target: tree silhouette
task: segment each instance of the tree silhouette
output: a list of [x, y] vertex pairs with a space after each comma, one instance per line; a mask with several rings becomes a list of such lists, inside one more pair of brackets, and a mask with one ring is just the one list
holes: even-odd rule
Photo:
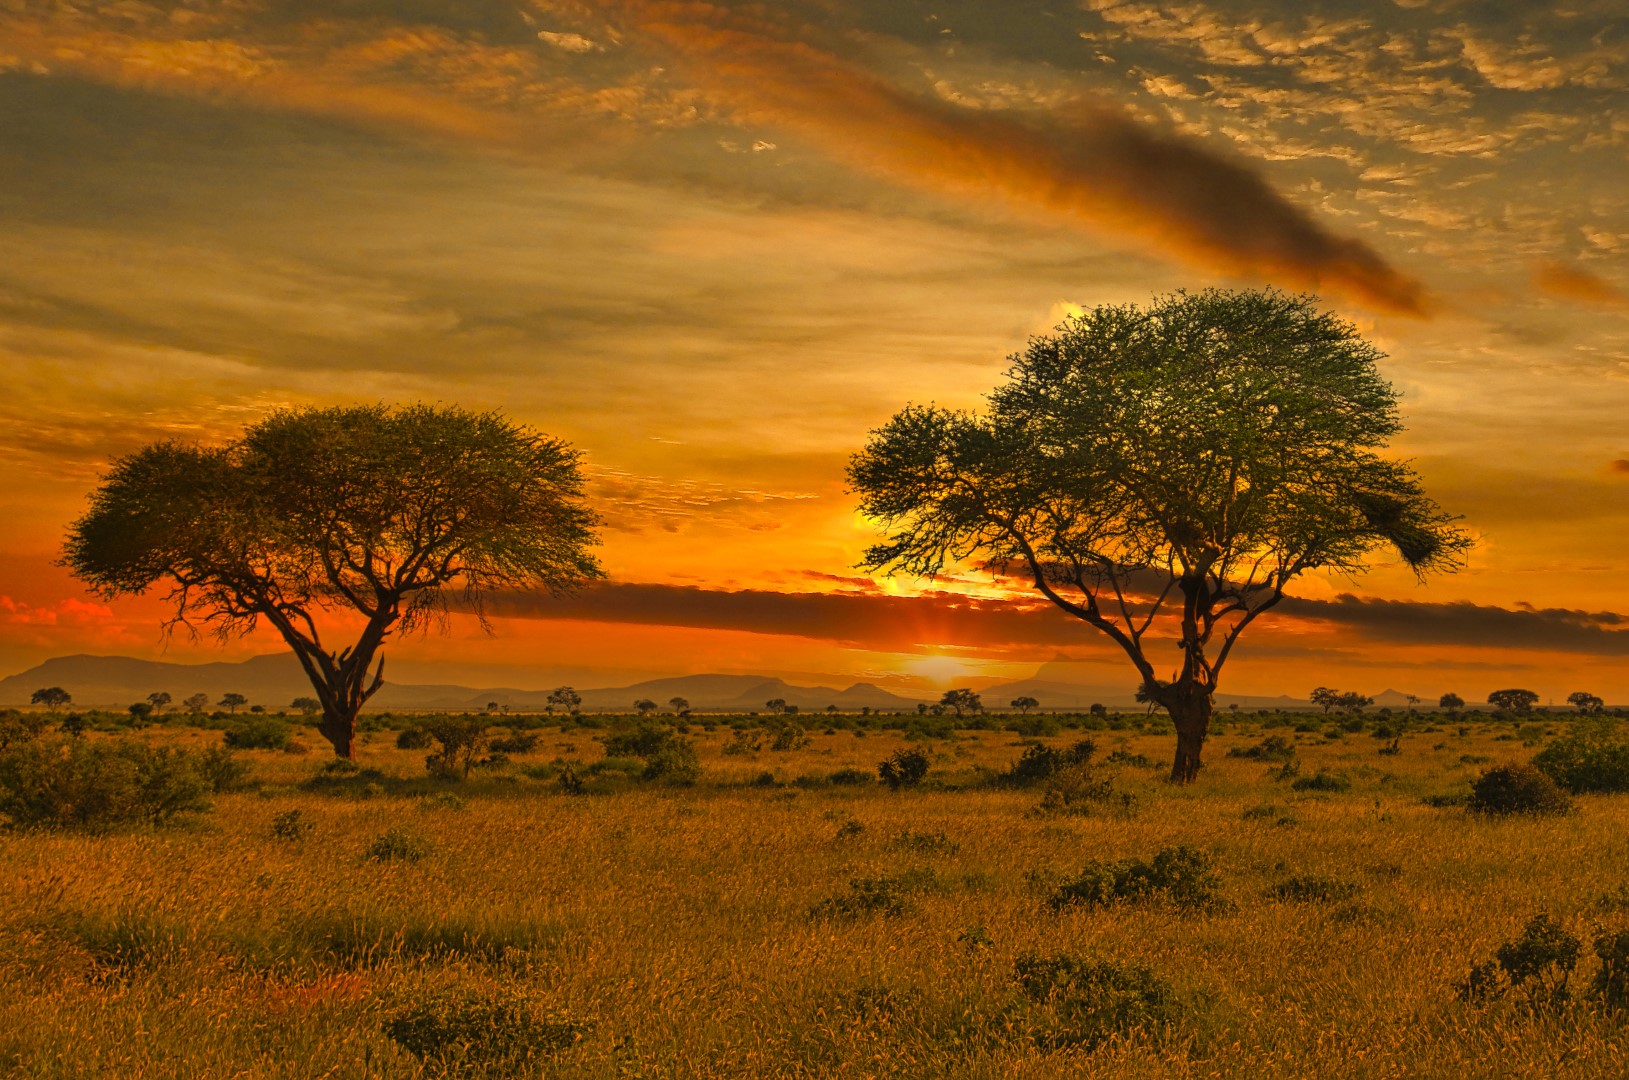
[[782, 698], [775, 698], [767, 701], [765, 706], [768, 711], [773, 714], [784, 714], [787, 710], [787, 702]]
[[236, 709], [247, 703], [248, 699], [244, 695], [234, 692], [228, 692], [222, 696], [218, 704], [235, 714]]
[[[849, 477], [863, 511], [889, 531], [863, 558], [870, 569], [932, 577], [954, 562], [1016, 568], [1053, 604], [1109, 636], [1128, 655], [1150, 697], [1172, 716], [1177, 734], [1172, 780], [1196, 780], [1219, 678], [1242, 631], [1281, 600], [1290, 581], [1310, 570], [1358, 573], [1376, 548], [1389, 544], [1416, 573], [1457, 568], [1471, 542], [1425, 494], [1413, 470], [1378, 453], [1401, 428], [1395, 392], [1376, 369], [1381, 354], [1348, 323], [1315, 309], [1312, 299], [1273, 292], [1208, 291], [1164, 298], [1147, 307], [1102, 307], [1068, 321], [1018, 354], [982, 416], [912, 405], [891, 419], [850, 462]], [[1170, 679], [1148, 634], [1173, 628], [1181, 659]]]
[[1524, 715], [1530, 713], [1534, 705], [1538, 702], [1540, 695], [1533, 691], [1525, 689], [1515, 688], [1493, 691], [1488, 698], [1488, 703], [1494, 705], [1500, 711]]
[[155, 710], [163, 709], [171, 704], [172, 698], [168, 692], [159, 691], [152, 693], [147, 696], [147, 702]]
[[[165, 582], [175, 611], [169, 626], [204, 627], [223, 637], [249, 632], [263, 620], [275, 628], [297, 657], [324, 708], [320, 729], [339, 757], [353, 757], [357, 713], [383, 683], [381, 648], [392, 633], [420, 630], [445, 618], [448, 586], [458, 582], [460, 604], [480, 615], [482, 597], [498, 587], [561, 590], [601, 572], [588, 552], [596, 520], [580, 503], [579, 456], [562, 442], [513, 424], [497, 414], [418, 405], [287, 410], [270, 415], [227, 446], [208, 448], [161, 442], [118, 460], [91, 496], [90, 511], [71, 527], [62, 561], [106, 598], [143, 592]], [[354, 642], [335, 647], [318, 622], [334, 610], [362, 620]]]
[[690, 704], [687, 699], [681, 696], [674, 696], [668, 702], [669, 706], [677, 715], [684, 716], [688, 716], [691, 708]]
[[1439, 707], [1451, 714], [1454, 714], [1465, 705], [1464, 699], [1456, 693], [1449, 692], [1442, 695], [1439, 699]]
[[1568, 703], [1572, 705], [1581, 713], [1598, 713], [1604, 710], [1605, 702], [1601, 697], [1587, 692], [1580, 691], [1569, 694], [1567, 698]]
[[1341, 697], [1341, 692], [1321, 685], [1310, 692], [1309, 699], [1312, 704], [1319, 706], [1326, 715], [1331, 708], [1339, 704]]
[[570, 686], [562, 686], [551, 691], [546, 700], [550, 711], [557, 707], [562, 709], [573, 715], [577, 714], [582, 702], [581, 696]]
[[71, 694], [60, 687], [49, 687], [34, 691], [31, 695], [31, 703], [43, 705], [50, 709], [56, 709], [70, 704], [72, 700]]
[[196, 714], [202, 712], [209, 704], [209, 698], [207, 694], [199, 692], [183, 700], [182, 704], [191, 713]]
[[983, 707], [980, 695], [970, 689], [963, 688], [949, 690], [943, 694], [939, 703], [943, 707], [953, 710], [958, 719], [962, 718], [965, 714], [981, 712]]
[[637, 700], [633, 703], [633, 707], [638, 711], [641, 716], [649, 715], [657, 710], [658, 706], [654, 700], [641, 698]]
[[294, 698], [290, 706], [305, 715], [313, 715], [322, 709], [321, 703], [318, 699], [307, 696], [303, 696]]
[[1027, 714], [1030, 710], [1039, 706], [1039, 702], [1035, 697], [1024, 695], [1013, 698], [1010, 702], [1010, 707], [1018, 711], [1022, 714]]

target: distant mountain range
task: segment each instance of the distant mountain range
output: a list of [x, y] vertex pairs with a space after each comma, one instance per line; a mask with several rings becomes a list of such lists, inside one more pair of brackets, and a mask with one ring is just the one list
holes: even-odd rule
[[[293, 655], [279, 652], [236, 662], [181, 664], [114, 656], [80, 655], [56, 658], [0, 681], [0, 707], [27, 704], [34, 690], [62, 686], [80, 707], [122, 707], [158, 691], [168, 692], [176, 703], [200, 691], [216, 702], [227, 692], [241, 693], [252, 703], [278, 710], [313, 692]], [[683, 697], [697, 710], [745, 712], [763, 710], [767, 701], [780, 698], [804, 711], [817, 711], [833, 705], [846, 712], [866, 707], [886, 711], [913, 711], [919, 702], [862, 681], [841, 690], [822, 686], [795, 686], [773, 676], [706, 674], [652, 680], [619, 687], [578, 689], [584, 709], [592, 711], [629, 710], [637, 699], [648, 698], [664, 708], [672, 697]], [[987, 708], [1004, 709], [1018, 696], [1034, 697], [1044, 709], [1083, 709], [1096, 702], [1117, 709], [1138, 708], [1129, 679], [1113, 688], [1084, 681], [1101, 675], [1102, 666], [1056, 661], [1043, 664], [1032, 678], [987, 687], [981, 693]], [[496, 687], [478, 688], [452, 684], [387, 683], [368, 705], [373, 711], [480, 710], [492, 703], [522, 711], [543, 711], [550, 691]], [[1286, 696], [1246, 696], [1218, 694], [1216, 707], [1306, 709], [1308, 700]], [[1390, 689], [1374, 696], [1376, 706], [1403, 707], [1408, 696]]]
[[[113, 656], [78, 655], [51, 659], [24, 672], [0, 680], [0, 707], [26, 704], [37, 689], [60, 686], [71, 694], [75, 705], [86, 707], [122, 707], [159, 691], [168, 692], [176, 703], [200, 691], [216, 701], [228, 691], [244, 695], [250, 703], [285, 709], [296, 697], [311, 696], [312, 689], [292, 654], [269, 654], [238, 662], [179, 664]], [[620, 687], [578, 689], [584, 710], [629, 710], [637, 699], [649, 698], [665, 708], [671, 697], [684, 697], [694, 709], [716, 711], [761, 711], [767, 701], [780, 698], [804, 711], [822, 710], [831, 704], [847, 712], [866, 707], [881, 710], [913, 710], [918, 702], [861, 682], [842, 690], [820, 686], [796, 686], [771, 676], [708, 674], [653, 680]], [[491, 703], [523, 711], [543, 711], [549, 690], [388, 682], [369, 703], [370, 710], [481, 710]]]

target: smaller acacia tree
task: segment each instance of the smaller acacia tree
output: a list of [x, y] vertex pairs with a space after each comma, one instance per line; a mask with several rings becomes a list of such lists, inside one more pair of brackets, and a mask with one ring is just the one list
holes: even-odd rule
[[1327, 714], [1331, 708], [1339, 704], [1341, 697], [1341, 693], [1331, 688], [1319, 686], [1309, 693], [1309, 699], [1312, 704], [1321, 707], [1323, 713]]
[[160, 691], [152, 693], [147, 696], [147, 702], [151, 705], [154, 710], [160, 710], [170, 705], [172, 701], [171, 695], [167, 692]]
[[582, 701], [580, 696], [571, 686], [562, 686], [551, 691], [546, 700], [547, 706], [551, 712], [555, 708], [560, 708], [569, 714], [574, 715], [579, 711]]
[[1455, 714], [1466, 705], [1464, 699], [1456, 693], [1450, 692], [1442, 695], [1439, 699], [1439, 707], [1451, 715]]
[[321, 702], [315, 698], [307, 696], [293, 698], [290, 707], [307, 716], [313, 715], [321, 710]]
[[1500, 711], [1520, 715], [1530, 714], [1540, 697], [1539, 693], [1526, 689], [1513, 688], [1493, 691], [1489, 695], [1487, 701]]
[[1580, 691], [1568, 695], [1567, 701], [1581, 713], [1589, 714], [1603, 712], [1605, 705], [1604, 699], [1592, 693]]
[[633, 706], [641, 716], [645, 716], [655, 712], [658, 708], [657, 703], [653, 700], [646, 698], [642, 698], [634, 701]]
[[675, 696], [670, 698], [668, 704], [675, 714], [682, 716], [688, 716], [691, 710], [691, 706], [687, 699], [681, 696]]
[[[353, 757], [357, 714], [384, 683], [381, 648], [392, 633], [420, 630], [444, 619], [449, 587], [458, 583], [461, 606], [481, 616], [483, 596], [499, 588], [564, 589], [602, 572], [589, 554], [596, 518], [581, 504], [580, 456], [563, 443], [490, 414], [450, 407], [376, 406], [276, 411], [226, 446], [205, 448], [166, 441], [117, 460], [90, 499], [90, 510], [70, 528], [62, 562], [105, 597], [142, 593], [163, 583], [176, 610], [170, 626], [205, 627], [226, 638], [269, 622], [295, 654], [324, 709], [320, 729], [339, 757]], [[322, 616], [337, 611], [362, 622], [354, 640], [336, 647]]]
[[969, 713], [976, 713], [984, 711], [981, 696], [970, 689], [964, 688], [948, 690], [942, 696], [939, 703], [943, 707], [953, 710], [958, 719]]
[[70, 694], [60, 687], [49, 687], [34, 691], [31, 695], [31, 703], [45, 706], [50, 709], [55, 709], [63, 707], [71, 703], [72, 699]]
[[192, 695], [183, 700], [182, 705], [192, 714], [202, 713], [209, 705], [209, 695], [200, 692]]
[[248, 700], [246, 696], [240, 693], [234, 692], [229, 692], [224, 694], [218, 703], [222, 707], [226, 708], [234, 715], [237, 708], [247, 704]]
[[1035, 697], [1024, 695], [1013, 698], [1010, 702], [1010, 707], [1016, 710], [1022, 714], [1027, 714], [1030, 710], [1039, 706], [1039, 701]]

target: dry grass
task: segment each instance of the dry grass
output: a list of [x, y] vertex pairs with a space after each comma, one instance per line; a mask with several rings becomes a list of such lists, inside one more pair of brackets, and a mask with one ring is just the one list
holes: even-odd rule
[[[897, 734], [816, 734], [806, 749], [723, 756], [727, 729], [698, 736], [705, 779], [695, 788], [638, 788], [573, 798], [518, 772], [527, 762], [598, 755], [590, 733], [545, 731], [537, 753], [461, 787], [463, 804], [391, 792], [423, 789], [423, 751], [398, 751], [383, 734], [362, 749], [362, 763], [387, 775], [371, 798], [303, 790], [322, 756], [250, 753], [260, 791], [220, 796], [212, 813], [180, 827], [95, 836], [44, 832], [0, 836], [0, 1068], [31, 1077], [345, 1077], [437, 1075], [385, 1033], [390, 1022], [437, 1001], [469, 1021], [470, 1052], [442, 1070], [455, 1075], [1061, 1077], [1621, 1077], [1629, 1073], [1627, 1022], [1581, 1005], [1553, 1016], [1455, 1000], [1455, 983], [1540, 910], [1577, 929], [1629, 923], [1629, 912], [1601, 902], [1629, 882], [1629, 798], [1583, 797], [1572, 817], [1489, 821], [1421, 798], [1464, 789], [1483, 766], [1532, 756], [1493, 725], [1405, 735], [1395, 756], [1367, 735], [1293, 735], [1303, 775], [1326, 767], [1353, 780], [1343, 794], [1296, 794], [1262, 762], [1225, 756], [1264, 734], [1243, 723], [1209, 744], [1204, 782], [1189, 790], [1162, 784], [1159, 770], [1123, 768], [1116, 785], [1136, 800], [1081, 816], [1038, 816], [1039, 791], [972, 786], [975, 767], [1002, 768], [1020, 753], [1014, 736], [988, 732], [914, 744], [936, 759], [924, 789], [788, 786], [795, 777], [875, 764], [904, 745]], [[1165, 1033], [1133, 1033], [1085, 1050], [1033, 1038], [1036, 1011], [1012, 978], [1017, 956], [1066, 953], [1148, 966], [1181, 994], [1192, 1021]], [[1046, 891], [1090, 860], [1142, 857], [1179, 843], [1211, 854], [1233, 910], [1196, 914], [1156, 903], [1050, 913]], [[900, 913], [818, 913], [856, 879], [907, 879]], [[481, 1060], [528, 1010], [560, 1037], [526, 1058]], [[1099, 732], [1099, 757], [1119, 748], [1164, 763], [1170, 737]], [[1330, 900], [1276, 898], [1273, 888], [1296, 874], [1356, 885]], [[392, 828], [429, 845], [419, 860], [369, 858], [370, 845]], [[275, 837], [272, 820], [293, 809], [316, 826], [301, 840]], [[212, 742], [214, 732], [156, 732], [143, 737]], [[784, 786], [749, 785], [768, 769]]]

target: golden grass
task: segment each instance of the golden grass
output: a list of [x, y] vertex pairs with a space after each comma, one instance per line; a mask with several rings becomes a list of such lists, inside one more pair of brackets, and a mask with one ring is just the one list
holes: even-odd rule
[[[386, 793], [363, 799], [301, 789], [323, 757], [251, 752], [260, 791], [219, 796], [211, 814], [176, 828], [108, 834], [17, 833], [0, 840], [0, 1067], [28, 1077], [353, 1077], [430, 1075], [382, 1027], [413, 1004], [459, 993], [523, 1002], [586, 1026], [579, 1042], [542, 1060], [539, 1075], [582, 1077], [1622, 1077], [1629, 1074], [1627, 1022], [1582, 1006], [1552, 1017], [1455, 1000], [1455, 983], [1540, 910], [1580, 931], [1629, 919], [1601, 899], [1629, 882], [1629, 798], [1582, 798], [1572, 817], [1491, 821], [1423, 804], [1421, 795], [1459, 790], [1485, 766], [1532, 755], [1495, 725], [1405, 735], [1395, 757], [1369, 736], [1295, 736], [1304, 774], [1325, 766], [1354, 778], [1350, 792], [1307, 796], [1268, 778], [1269, 764], [1225, 756], [1263, 734], [1242, 723], [1209, 743], [1204, 781], [1189, 790], [1163, 784], [1160, 769], [1122, 769], [1118, 783], [1137, 804], [1081, 817], [1037, 816], [1037, 790], [750, 787], [766, 769], [782, 780], [874, 764], [904, 745], [897, 734], [819, 734], [801, 751], [725, 757], [726, 728], [697, 737], [706, 776], [694, 789], [643, 788], [572, 798], [513, 770], [466, 784], [462, 809]], [[1166, 1038], [1118, 1037], [1092, 1050], [1041, 1045], [1025, 1035], [1012, 963], [1025, 951], [1144, 963], [1184, 993], [1197, 1019]], [[1234, 912], [1195, 915], [1155, 903], [1049, 913], [1046, 889], [1093, 859], [1143, 857], [1180, 842], [1212, 853]], [[810, 912], [856, 880], [924, 869], [935, 872], [901, 916], [819, 917]], [[1002, 768], [1020, 753], [1014, 735], [987, 732], [913, 744], [935, 756], [933, 777], [970, 781], [975, 767]], [[1272, 899], [1271, 886], [1296, 872], [1356, 883], [1356, 898], [1322, 903]], [[361, 763], [405, 780], [423, 777], [423, 752], [399, 751], [381, 734], [362, 748]], [[370, 860], [368, 845], [391, 827], [429, 842], [420, 862]], [[531, 761], [598, 755], [591, 733], [546, 731]], [[1118, 748], [1166, 763], [1170, 737], [1098, 732], [1099, 757]], [[316, 827], [301, 841], [274, 838], [272, 819], [295, 808]], [[213, 742], [215, 733], [161, 731], [143, 737]], [[907, 838], [941, 832], [953, 850]]]

